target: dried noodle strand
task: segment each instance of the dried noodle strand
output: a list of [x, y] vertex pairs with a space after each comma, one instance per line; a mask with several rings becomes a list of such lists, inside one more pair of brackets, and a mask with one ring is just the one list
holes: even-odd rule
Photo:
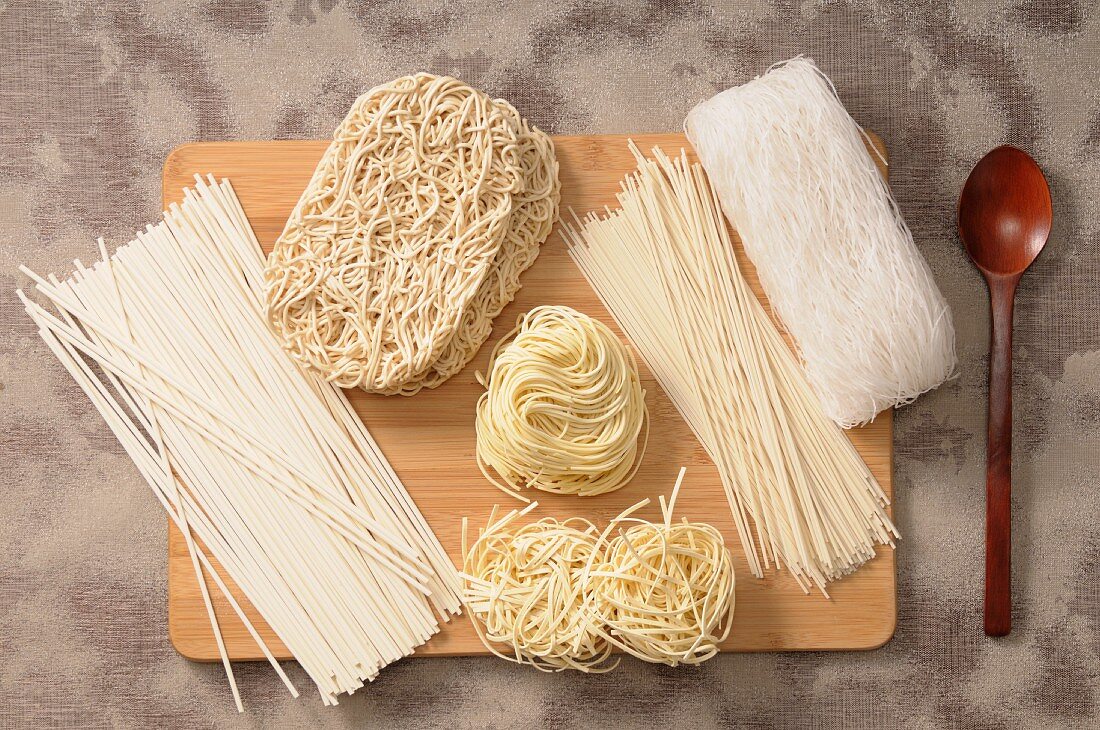
[[596, 542], [596, 528], [582, 517], [561, 521], [549, 517], [520, 527], [514, 522], [538, 505], [534, 502], [522, 511], [514, 511], [496, 521], [496, 509], [472, 546], [467, 544], [467, 519], [463, 519], [462, 549], [464, 557], [462, 576], [465, 582], [464, 601], [474, 626], [484, 645], [496, 656], [548, 672], [570, 669], [593, 673], [609, 672], [619, 662], [610, 660], [611, 646], [594, 632], [583, 606], [588, 598], [583, 583], [585, 569], [593, 559]]
[[468, 362], [489, 333], [491, 321], [518, 290], [520, 273], [532, 263], [556, 215], [558, 196], [557, 166], [549, 137], [523, 122], [514, 108], [452, 78], [419, 73], [379, 86], [359, 98], [339, 127], [270, 256], [264, 273], [266, 312], [271, 326], [292, 356], [341, 387], [359, 387], [372, 392], [408, 395], [443, 382]]
[[488, 375], [481, 380], [487, 389], [478, 400], [476, 422], [478, 464], [486, 478], [503, 490], [527, 502], [517, 490], [531, 488], [554, 493], [590, 496], [612, 491], [625, 485], [639, 468], [648, 438], [648, 411], [634, 355], [605, 324], [565, 306], [541, 306], [519, 317], [516, 328], [498, 343], [492, 355]]
[[731, 555], [720, 532], [710, 524], [672, 520], [673, 510], [686, 470], [681, 468], [669, 502], [661, 498], [662, 522], [653, 523], [621, 515], [610, 523], [618, 535], [609, 541], [607, 530], [595, 550], [603, 559], [590, 573], [587, 585], [595, 632], [610, 644], [644, 661], [672, 666], [700, 664], [719, 653], [719, 644], [729, 636], [735, 605], [735, 578]]
[[724, 91], [692, 109], [684, 127], [720, 198], [725, 215], [738, 232], [771, 303], [798, 345], [808, 380], [827, 415], [844, 428], [867, 423], [883, 408], [902, 406], [951, 377], [956, 365], [954, 329], [950, 310], [865, 143], [865, 135], [840, 102], [830, 81], [809, 58], [798, 57], [777, 66], [752, 82]]

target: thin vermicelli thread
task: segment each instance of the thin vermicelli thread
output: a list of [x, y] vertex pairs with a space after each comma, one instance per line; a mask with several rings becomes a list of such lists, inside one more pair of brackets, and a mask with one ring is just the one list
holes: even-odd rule
[[845, 428], [869, 422], [883, 408], [902, 406], [951, 377], [957, 363], [952, 314], [866, 145], [864, 133], [842, 105], [830, 81], [809, 58], [797, 57], [744, 85], [727, 90], [696, 106], [688, 115], [684, 127], [720, 199], [722, 208], [755, 266], [765, 293], [799, 349], [807, 379], [826, 414]]
[[875, 554], [875, 545], [892, 545], [897, 533], [885, 510], [886, 496], [842, 430], [825, 416], [797, 361], [742, 276], [714, 193], [700, 164], [689, 165], [684, 154], [672, 160], [659, 150], [648, 160], [631, 144], [640, 169], [623, 181], [618, 209], [588, 215], [562, 227], [570, 254], [685, 419], [717, 467], [752, 574], [760, 577], [770, 566], [786, 567], [805, 590], [814, 584], [824, 592], [827, 583], [852, 572]]
[[527, 502], [520, 490], [527, 487], [560, 494], [592, 496], [623, 487], [639, 469], [648, 437], [648, 410], [634, 355], [605, 324], [567, 307], [542, 305], [520, 316], [515, 329], [500, 340], [492, 354], [487, 374], [478, 378], [487, 389], [478, 400], [476, 422], [478, 464], [487, 479], [503, 490]]

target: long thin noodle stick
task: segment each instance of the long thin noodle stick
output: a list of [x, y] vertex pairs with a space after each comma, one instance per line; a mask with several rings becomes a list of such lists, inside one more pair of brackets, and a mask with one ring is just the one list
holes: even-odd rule
[[184, 195], [184, 202], [110, 256], [101, 242], [102, 260], [89, 267], [77, 262], [73, 276], [65, 279], [28, 274], [57, 310], [55, 314], [18, 293], [43, 340], [92, 401], [183, 536], [238, 708], [241, 703], [206, 581], [213, 580], [292, 695], [296, 691], [226, 584], [231, 578], [315, 683], [325, 705], [373, 680], [384, 666], [410, 654], [439, 630], [439, 620], [461, 611], [460, 579], [441, 546], [386, 459], [344, 398], [331, 384], [297, 366], [268, 329], [263, 314], [262, 255], [230, 186], [210, 179]]
[[[217, 617], [212, 604], [205, 574], [199, 563], [195, 542], [188, 522], [186, 510], [180, 497], [180, 487], [177, 479], [171, 479], [172, 483], [175, 488], [172, 493], [172, 504], [179, 519], [180, 527], [184, 537], [190, 561], [199, 586], [202, 599], [214, 635], [220, 658], [227, 676], [238, 712], [243, 712], [244, 708]], [[151, 428], [153, 438], [160, 456], [162, 470], [166, 474], [172, 474], [171, 456], [165, 446], [161, 424], [157, 419], [158, 410], [154, 404], [147, 400], [145, 404], [152, 419]], [[103, 264], [113, 285], [113, 298], [118, 307], [122, 324], [129, 330], [121, 297], [104, 241], [101, 237], [98, 242]]]
[[623, 181], [617, 208], [562, 224], [569, 253], [647, 364], [718, 468], [751, 572], [759, 577], [770, 566], [787, 569], [805, 591], [813, 584], [826, 595], [826, 584], [852, 572], [874, 555], [874, 545], [892, 545], [897, 532], [884, 511], [885, 495], [841, 430], [827, 418], [795, 359], [742, 275], [714, 193], [701, 166], [689, 164], [685, 152], [673, 158], [658, 149], [648, 159], [630, 142], [639, 169]]
[[[143, 467], [137, 442], [148, 448], [148, 444], [138, 429], [126, 421], [124, 409], [114, 402], [98, 382], [85, 362], [77, 357], [76, 351], [56, 338], [46, 327], [39, 331], [45, 342], [91, 399], [151, 485], [157, 498], [181, 531], [185, 528], [181, 516], [165, 497], [163, 489], [157, 487], [156, 472], [147, 465]], [[208, 574], [213, 578], [235, 612], [293, 696], [297, 697], [298, 693], [250, 621], [213, 567], [204, 553], [195, 546], [195, 553]], [[166, 473], [160, 473], [161, 482], [171, 481], [173, 477]], [[234, 696], [239, 710], [243, 709], [240, 703], [239, 694], [235, 692]], [[236, 684], [229, 673], [231, 685]]]

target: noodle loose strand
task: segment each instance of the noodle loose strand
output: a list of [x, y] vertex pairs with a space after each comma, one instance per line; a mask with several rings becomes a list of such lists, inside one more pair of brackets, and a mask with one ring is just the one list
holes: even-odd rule
[[709, 524], [672, 520], [675, 503], [686, 469], [681, 468], [669, 502], [660, 497], [661, 522], [653, 523], [630, 516], [650, 503], [648, 498], [623, 511], [600, 533], [592, 523], [579, 517], [561, 521], [549, 517], [521, 526], [516, 522], [537, 506], [537, 502], [498, 518], [496, 508], [472, 545], [467, 542], [468, 521], [463, 519], [463, 556], [464, 604], [484, 645], [496, 656], [548, 672], [570, 669], [591, 673], [609, 672], [619, 664], [611, 655], [616, 648], [648, 662], [670, 665], [699, 664], [716, 655], [733, 622], [735, 578], [731, 555], [719, 531]]

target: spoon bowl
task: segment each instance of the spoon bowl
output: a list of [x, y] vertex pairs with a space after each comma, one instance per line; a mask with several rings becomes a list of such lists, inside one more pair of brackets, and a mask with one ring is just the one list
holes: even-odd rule
[[998, 276], [1020, 275], [1031, 265], [1046, 243], [1052, 226], [1052, 204], [1049, 188], [1040, 168], [1031, 157], [1019, 149], [1007, 145], [996, 148], [981, 159], [968, 177], [959, 200], [958, 217], [960, 235], [970, 257], [983, 273]]
[[970, 257], [986, 279], [991, 299], [992, 321], [990, 345], [989, 409], [987, 439], [987, 493], [984, 628], [988, 636], [1005, 636], [1011, 631], [1011, 538], [1012, 322], [1015, 289], [1021, 277], [1047, 243], [1052, 224], [1052, 207], [1049, 187], [1040, 169], [1031, 157], [1014, 147], [1004, 146], [992, 150], [976, 165], [963, 188], [958, 207], [959, 234]]

